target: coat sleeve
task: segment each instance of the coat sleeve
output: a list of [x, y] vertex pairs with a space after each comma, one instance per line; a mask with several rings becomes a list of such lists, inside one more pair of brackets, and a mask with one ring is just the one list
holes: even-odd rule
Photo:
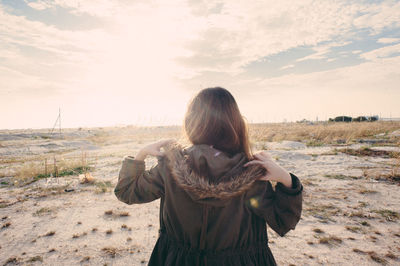
[[270, 227], [281, 236], [284, 236], [289, 230], [294, 229], [299, 220], [300, 220], [302, 208], [302, 195], [303, 187], [299, 179], [294, 174], [290, 173], [292, 180], [292, 187], [289, 188], [278, 182], [274, 190], [270, 182], [268, 181], [256, 181], [252, 189], [246, 194], [246, 204], [252, 212], [261, 217], [264, 218]]
[[163, 159], [158, 159], [158, 164], [149, 170], [145, 170], [145, 161], [136, 160], [131, 156], [126, 156], [123, 161], [119, 174], [118, 182], [114, 190], [116, 197], [121, 201], [128, 204], [140, 203], [144, 203], [152, 201], [161, 197], [164, 195], [164, 182], [160, 170], [160, 164]]

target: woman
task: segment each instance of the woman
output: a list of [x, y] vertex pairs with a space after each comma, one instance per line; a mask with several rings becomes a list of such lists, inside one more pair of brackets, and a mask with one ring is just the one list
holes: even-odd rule
[[[160, 234], [149, 261], [149, 265], [276, 265], [274, 258], [268, 246], [266, 223], [281, 236], [285, 235], [289, 230], [294, 229], [300, 218], [302, 206], [302, 186], [298, 178], [277, 165], [265, 151], [252, 156], [249, 143], [247, 128], [233, 96], [225, 89], [217, 87], [202, 90], [190, 103], [185, 117], [184, 126], [188, 138], [193, 145], [185, 149], [179, 145], [168, 140], [148, 145], [138, 152], [136, 157], [128, 156], [124, 158], [115, 192], [118, 199], [128, 204], [149, 202], [160, 198]], [[145, 158], [149, 155], [158, 157], [158, 164], [149, 170], [145, 170]], [[274, 190], [270, 181], [278, 182]]]

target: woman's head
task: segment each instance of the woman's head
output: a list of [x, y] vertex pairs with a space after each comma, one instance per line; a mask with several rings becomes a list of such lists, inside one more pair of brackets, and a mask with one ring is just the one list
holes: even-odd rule
[[247, 127], [234, 98], [228, 90], [218, 87], [204, 89], [197, 94], [192, 100], [189, 105], [186, 114], [184, 124], [185, 131], [190, 141], [194, 144], [205, 144], [212, 145], [217, 149], [231, 153], [244, 152], [248, 158], [252, 157], [248, 138]]

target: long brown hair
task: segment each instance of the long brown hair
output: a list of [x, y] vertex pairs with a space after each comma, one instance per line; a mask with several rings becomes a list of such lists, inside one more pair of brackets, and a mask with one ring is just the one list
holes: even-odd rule
[[237, 104], [231, 93], [226, 89], [219, 87], [207, 88], [200, 91], [192, 100], [189, 105], [185, 116], [184, 127], [187, 136], [193, 144], [205, 144], [212, 145], [217, 149], [233, 154], [243, 151], [248, 159], [252, 157], [248, 134], [247, 126], [240, 112]]

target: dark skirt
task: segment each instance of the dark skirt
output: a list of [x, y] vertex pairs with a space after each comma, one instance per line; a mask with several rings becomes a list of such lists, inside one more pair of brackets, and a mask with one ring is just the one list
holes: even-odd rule
[[265, 265], [277, 265], [267, 243], [257, 243], [247, 248], [239, 249], [230, 249], [219, 251], [203, 250], [193, 249], [178, 242], [163, 232], [159, 237], [154, 248], [148, 266], [171, 265], [191, 266], [195, 265], [214, 266], [223, 266], [227, 265], [232, 266], [240, 266], [244, 265], [248, 266]]

